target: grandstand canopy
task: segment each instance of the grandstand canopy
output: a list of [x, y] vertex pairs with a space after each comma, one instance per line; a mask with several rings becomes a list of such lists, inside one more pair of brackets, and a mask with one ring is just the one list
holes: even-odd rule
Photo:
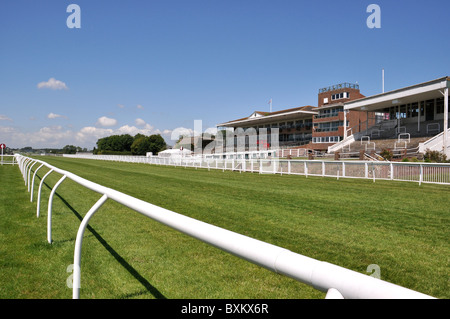
[[450, 87], [450, 77], [446, 76], [435, 80], [399, 89], [367, 97], [352, 101], [346, 102], [344, 108], [346, 110], [369, 111], [380, 111], [380, 110], [398, 105], [412, 103], [419, 101], [434, 99], [443, 97], [444, 91], [445, 89]]
[[265, 112], [255, 111], [248, 117], [243, 118], [223, 123], [217, 125], [217, 127], [248, 127], [268, 124], [276, 122], [290, 121], [298, 119], [307, 118], [311, 118], [315, 115], [317, 115], [316, 107], [310, 106], [304, 106], [302, 107], [292, 108], [274, 112]]

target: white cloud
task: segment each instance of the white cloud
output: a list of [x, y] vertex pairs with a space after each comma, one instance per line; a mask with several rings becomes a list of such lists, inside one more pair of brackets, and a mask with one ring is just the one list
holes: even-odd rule
[[67, 117], [66, 116], [53, 113], [49, 113], [47, 116], [48, 119], [52, 119], [61, 118], [67, 119]]
[[137, 108], [139, 109], [143, 109], [145, 108], [141, 105], [137, 105]]
[[113, 135], [113, 131], [112, 129], [108, 129], [92, 127], [83, 127], [80, 131], [75, 134], [75, 138], [77, 142], [86, 145], [86, 144], [95, 145], [98, 139], [111, 135]]
[[77, 142], [82, 145], [90, 145], [94, 146], [99, 138], [115, 135], [130, 134], [128, 135], [134, 136], [139, 133], [146, 135], [161, 134], [161, 131], [146, 123], [141, 129], [135, 126], [125, 125], [120, 127], [116, 129], [112, 129], [92, 127], [83, 127], [80, 131], [75, 134], [75, 138]]
[[129, 134], [133, 136], [139, 133], [142, 134], [146, 135], [161, 134], [161, 132], [159, 129], [155, 129], [154, 127], [147, 123], [141, 128], [138, 128], [134, 126], [125, 125], [119, 128], [115, 131], [115, 134]]
[[68, 144], [72, 144], [73, 136], [73, 132], [69, 130], [64, 130], [62, 126], [51, 126], [47, 127], [43, 127], [35, 132], [28, 132], [24, 133], [15, 128], [9, 127], [0, 127], [0, 132], [5, 140], [6, 144], [12, 147], [18, 147], [31, 146], [35, 148], [54, 147], [61, 147]]
[[54, 90], [60, 90], [64, 89], [67, 90], [68, 88], [64, 82], [55, 79], [55, 78], [51, 78], [46, 82], [41, 82], [37, 84], [37, 86], [39, 89], [46, 88]]
[[135, 124], [138, 126], [144, 126], [146, 123], [143, 119], [139, 118], [138, 117], [135, 121]]
[[117, 124], [117, 120], [112, 118], [109, 118], [105, 116], [103, 116], [98, 119], [96, 124], [101, 126], [106, 127], [113, 126]]
[[0, 120], [8, 121], [12, 121], [12, 119], [4, 115], [0, 115]]
[[[162, 131], [143, 121], [138, 121], [141, 126], [129, 125], [124, 125], [118, 128], [87, 126], [77, 130], [72, 129], [67, 126], [62, 126], [58, 125], [52, 126], [46, 126], [34, 131], [24, 132], [22, 129], [10, 126], [0, 126], [0, 130], [1, 142], [13, 148], [19, 147], [30, 146], [34, 148], [61, 148], [66, 145], [74, 145], [91, 149], [95, 146], [98, 139], [113, 135], [129, 134], [134, 137], [138, 133], [146, 135], [160, 134], [165, 137], [170, 137], [171, 130], [166, 130]], [[166, 138], [166, 142], [171, 140]]]
[[194, 136], [194, 130], [187, 128], [181, 127], [179, 127], [171, 131], [171, 140], [173, 141], [177, 141], [180, 137], [181, 136], [190, 136], [188, 137]]
[[120, 108], [124, 108], [125, 106], [121, 104], [116, 105]]
[[0, 133], [7, 135], [5, 134], [11, 134], [16, 133], [16, 130], [14, 128], [10, 127], [0, 127]]

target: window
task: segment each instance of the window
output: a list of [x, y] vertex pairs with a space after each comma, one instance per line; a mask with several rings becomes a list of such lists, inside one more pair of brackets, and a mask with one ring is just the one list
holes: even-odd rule
[[340, 137], [338, 136], [329, 136], [325, 137], [313, 137], [312, 142], [315, 143], [336, 143], [340, 141]]
[[444, 98], [440, 98], [436, 99], [436, 112], [437, 114], [444, 113]]
[[411, 104], [411, 117], [417, 117], [419, 112], [418, 103], [419, 102], [416, 102]]
[[323, 132], [338, 131], [338, 129], [341, 125], [342, 127], [344, 123], [343, 121], [336, 121], [334, 122], [316, 123], [314, 125], [316, 132]]
[[407, 114], [406, 113], [406, 105], [402, 105], [401, 107], [400, 105], [400, 118], [406, 118]]
[[340, 92], [342, 93], [337, 93], [332, 95], [332, 100], [342, 99], [344, 98], [348, 98], [350, 97], [349, 92]]
[[396, 117], [396, 112], [395, 107], [391, 107], [389, 110], [389, 118], [391, 119], [395, 119]]

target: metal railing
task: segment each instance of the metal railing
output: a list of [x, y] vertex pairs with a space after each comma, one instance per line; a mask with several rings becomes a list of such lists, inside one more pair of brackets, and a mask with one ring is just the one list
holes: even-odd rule
[[[237, 162], [242, 163], [238, 171], [244, 172], [261, 173], [286, 174], [296, 175], [313, 176], [351, 178], [358, 178], [374, 180], [386, 180], [405, 181], [423, 183], [445, 184], [450, 185], [450, 164], [446, 163], [404, 162], [400, 162], [378, 161], [380, 162], [350, 160], [346, 161], [287, 159], [207, 159], [200, 157], [177, 157], [171, 158], [154, 156], [150, 157], [138, 156], [94, 155], [68, 155], [68, 157], [102, 160], [160, 165], [189, 167], [226, 170], [236, 170]], [[272, 167], [267, 171], [265, 167]]]
[[17, 164], [16, 159], [14, 155], [1, 155], [0, 161], [1, 165], [13, 165]]
[[49, 243], [51, 243], [51, 220], [53, 195], [60, 184], [67, 178], [101, 195], [100, 199], [94, 204], [82, 220], [77, 232], [74, 254], [73, 293], [73, 299], [79, 299], [81, 271], [80, 265], [83, 235], [90, 219], [109, 198], [143, 215], [190, 236], [236, 256], [272, 271], [292, 278], [327, 293], [326, 298], [360, 298], [371, 299], [378, 298], [427, 299], [432, 297], [388, 282], [325, 262], [316, 260], [290, 251], [284, 248], [267, 243], [173, 212], [117, 191], [92, 182], [67, 171], [55, 167], [43, 161], [17, 155], [17, 160], [26, 184], [30, 182], [31, 170], [37, 163], [38, 167], [33, 173], [33, 182], [37, 172], [42, 166], [46, 166], [49, 170], [41, 180], [39, 188], [38, 207], [38, 217], [40, 196], [43, 180], [53, 172], [63, 175], [53, 188], [49, 197], [47, 235]]

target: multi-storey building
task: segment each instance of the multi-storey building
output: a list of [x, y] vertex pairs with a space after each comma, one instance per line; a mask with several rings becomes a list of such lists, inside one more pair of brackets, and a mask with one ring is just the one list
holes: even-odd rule
[[304, 106], [302, 107], [292, 108], [274, 112], [267, 112], [255, 111], [250, 116], [243, 118], [223, 123], [217, 125], [218, 129], [222, 128], [235, 130], [241, 128], [245, 131], [250, 130], [258, 135], [258, 143], [271, 147], [273, 141], [270, 140], [274, 128], [278, 130], [279, 139], [278, 146], [287, 147], [301, 146], [310, 143], [312, 138], [313, 116], [317, 114], [316, 107], [310, 106]]
[[[266, 112], [256, 111], [247, 117], [227, 122], [217, 125], [218, 128], [230, 128], [234, 129], [241, 128], [245, 130], [252, 128], [258, 133], [263, 128], [268, 130], [263, 132], [270, 133], [270, 129], [277, 128], [279, 135], [278, 145], [282, 148], [291, 147], [303, 147], [318, 150], [327, 150], [328, 146], [340, 141], [344, 138], [345, 132], [350, 129], [357, 131], [366, 128], [367, 116], [366, 112], [350, 111], [344, 114], [344, 102], [365, 97], [360, 93], [358, 84], [343, 83], [318, 90], [318, 107], [310, 106], [297, 107], [274, 112]], [[270, 144], [271, 141], [266, 141]]]
[[350, 111], [344, 112], [344, 103], [366, 97], [360, 93], [359, 84], [344, 83], [339, 84], [323, 88], [319, 90], [318, 99], [318, 105], [317, 109], [318, 114], [313, 117], [313, 125], [312, 140], [308, 147], [317, 150], [327, 150], [329, 146], [341, 141], [345, 138], [347, 131], [356, 132], [367, 129], [368, 125], [373, 125], [374, 121], [374, 113], [369, 113], [357, 111]]
[[423, 147], [429, 147], [433, 149], [444, 149], [450, 155], [450, 131], [448, 127], [449, 101], [448, 90], [450, 86], [450, 77], [444, 77], [435, 80], [367, 97], [360, 93], [358, 84], [344, 83], [320, 89], [318, 95], [318, 107], [307, 106], [283, 110], [275, 112], [254, 112], [248, 117], [216, 125], [220, 128], [245, 129], [253, 128], [252, 132], [258, 135], [261, 129], [270, 136], [272, 128], [278, 129], [279, 136], [278, 147], [283, 148], [290, 148], [299, 147], [330, 152], [330, 148], [337, 148], [354, 139], [359, 139], [363, 136], [373, 139], [381, 138], [395, 139], [401, 135], [410, 137], [417, 136], [424, 137], [441, 133], [442, 137], [437, 138], [438, 144], [429, 146], [426, 142]]

